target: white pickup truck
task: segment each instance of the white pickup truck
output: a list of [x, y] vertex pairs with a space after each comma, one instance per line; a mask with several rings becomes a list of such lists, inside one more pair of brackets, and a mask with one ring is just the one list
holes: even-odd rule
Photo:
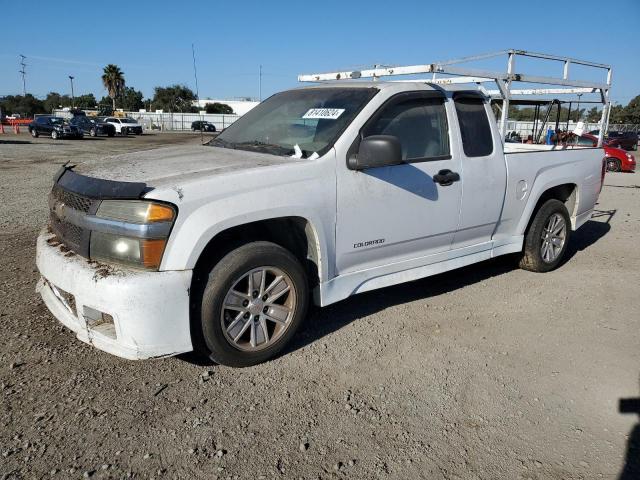
[[128, 360], [167, 356], [194, 350], [221, 364], [246, 367], [266, 360], [279, 353], [303, 323], [309, 301], [323, 307], [355, 294], [437, 274], [505, 254], [519, 254], [521, 267], [538, 273], [553, 270], [561, 263], [572, 233], [590, 218], [604, 179], [603, 151], [598, 148], [575, 148], [503, 143], [488, 100], [477, 88], [443, 87], [433, 84], [354, 81], [316, 85], [275, 94], [233, 124], [207, 145], [169, 147], [118, 156], [90, 165], [64, 166], [58, 173], [49, 199], [51, 223], [37, 240], [37, 265], [42, 276], [37, 289], [51, 312], [81, 340]]

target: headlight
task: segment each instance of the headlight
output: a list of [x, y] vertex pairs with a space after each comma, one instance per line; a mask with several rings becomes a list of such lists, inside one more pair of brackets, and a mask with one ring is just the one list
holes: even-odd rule
[[633, 160], [634, 158], [632, 154], [626, 153], [626, 155], [629, 160]]
[[[161, 262], [168, 235], [176, 215], [175, 209], [169, 205], [145, 201], [129, 200], [103, 200], [96, 213], [96, 217], [117, 222], [115, 226], [137, 225], [142, 227], [133, 231], [142, 232], [129, 235], [121, 235], [99, 231], [92, 231], [90, 243], [90, 258], [98, 260], [124, 264], [141, 268], [157, 270]], [[151, 225], [145, 229], [143, 225]]]
[[142, 224], [167, 221], [173, 221], [175, 214], [175, 210], [168, 205], [143, 201], [131, 200], [103, 200], [99, 207], [96, 216], [102, 218]]
[[118, 263], [155, 270], [159, 268], [166, 243], [166, 239], [143, 239], [126, 237], [100, 232], [91, 232], [90, 253], [92, 259]]

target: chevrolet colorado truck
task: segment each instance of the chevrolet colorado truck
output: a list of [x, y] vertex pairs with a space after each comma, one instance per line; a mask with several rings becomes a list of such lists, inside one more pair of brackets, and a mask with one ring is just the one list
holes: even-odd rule
[[310, 301], [322, 307], [360, 293], [441, 273], [501, 255], [518, 254], [521, 268], [545, 273], [561, 265], [572, 233], [590, 218], [601, 189], [605, 173], [602, 148], [564, 147], [503, 143], [488, 97], [478, 87], [441, 86], [424, 82], [358, 81], [319, 84], [275, 94], [232, 124], [208, 145], [174, 146], [111, 157], [95, 164], [65, 165], [57, 174], [49, 197], [50, 224], [37, 239], [37, 264], [41, 277], [37, 288], [49, 310], [81, 340], [102, 350], [129, 359], [160, 357], [195, 351], [219, 363], [232, 366], [250, 366], [278, 355], [303, 323]]

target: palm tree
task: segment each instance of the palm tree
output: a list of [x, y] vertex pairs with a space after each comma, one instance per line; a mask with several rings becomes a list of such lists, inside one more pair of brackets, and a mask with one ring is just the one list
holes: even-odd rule
[[109, 64], [103, 69], [102, 81], [104, 86], [107, 89], [109, 97], [112, 99], [113, 105], [114, 112], [116, 107], [115, 101], [116, 97], [122, 92], [125, 86], [125, 81], [124, 74], [117, 65]]

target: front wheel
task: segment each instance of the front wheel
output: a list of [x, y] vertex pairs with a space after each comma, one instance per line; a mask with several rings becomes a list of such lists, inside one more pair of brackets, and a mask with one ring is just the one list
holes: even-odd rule
[[31, 130], [31, 134], [33, 138], [37, 138], [38, 137], [38, 133], [35, 128]]
[[55, 130], [54, 129], [51, 133], [51, 137], [53, 140], [57, 140], [59, 137], [58, 132]]
[[97, 130], [94, 128], [93, 127], [90, 131], [90, 136], [92, 137], [96, 137], [97, 135]]
[[523, 254], [519, 264], [522, 269], [537, 272], [547, 272], [557, 268], [566, 252], [570, 237], [571, 227], [569, 215], [564, 203], [556, 199], [549, 199], [538, 210], [530, 224], [525, 237]]
[[202, 296], [195, 328], [203, 343], [198, 352], [221, 364], [234, 367], [245, 367], [263, 362], [277, 355], [287, 344], [301, 324], [306, 314], [308, 295], [307, 279], [303, 268], [295, 256], [285, 249], [271, 242], [258, 241], [243, 245], [224, 256], [210, 272]]
[[620, 172], [621, 170], [621, 161], [615, 158], [607, 158], [606, 161], [606, 165], [607, 171], [612, 172]]

